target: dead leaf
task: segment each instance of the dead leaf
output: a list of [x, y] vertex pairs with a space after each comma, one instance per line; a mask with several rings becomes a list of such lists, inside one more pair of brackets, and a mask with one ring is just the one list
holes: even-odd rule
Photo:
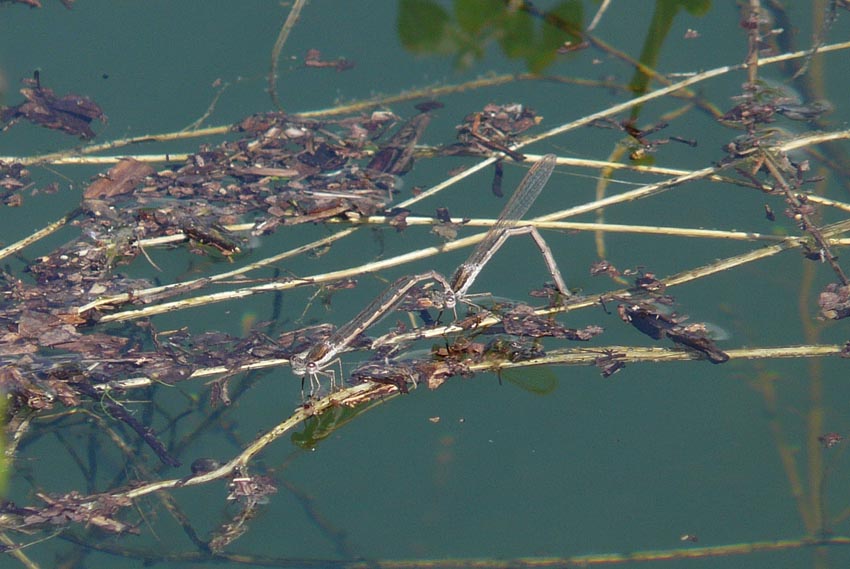
[[149, 165], [130, 158], [125, 158], [120, 161], [110, 170], [106, 176], [96, 179], [84, 192], [84, 199], [100, 199], [130, 193], [142, 179], [154, 173], [154, 169]]

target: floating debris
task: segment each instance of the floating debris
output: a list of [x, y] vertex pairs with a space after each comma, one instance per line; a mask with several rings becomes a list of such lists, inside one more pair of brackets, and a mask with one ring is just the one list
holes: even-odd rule
[[304, 59], [304, 64], [306, 67], [319, 68], [334, 68], [339, 72], [348, 70], [354, 68], [355, 64], [352, 62], [344, 58], [340, 58], [330, 61], [322, 60], [321, 53], [318, 49], [309, 49]]
[[83, 139], [93, 139], [96, 133], [90, 127], [91, 122], [97, 119], [104, 123], [107, 119], [100, 107], [89, 98], [72, 94], [59, 97], [52, 90], [41, 85], [39, 72], [35, 71], [33, 79], [24, 79], [23, 83], [28, 86], [20, 90], [26, 101], [18, 105], [0, 109], [0, 120], [6, 123], [4, 131], [22, 118], [40, 126], [78, 136]]
[[824, 448], [832, 448], [843, 442], [844, 438], [843, 436], [836, 432], [830, 432], [825, 434], [818, 437], [818, 440]]
[[714, 341], [709, 338], [705, 325], [700, 323], [682, 324], [686, 317], [665, 314], [654, 309], [649, 304], [634, 304], [626, 305], [620, 304], [617, 309], [622, 321], [632, 325], [643, 333], [656, 340], [667, 337], [676, 343], [701, 353], [712, 363], [717, 364], [724, 363], [729, 360], [729, 356], [717, 347]]
[[829, 283], [820, 294], [818, 300], [822, 315], [828, 319], [835, 320], [839, 320], [850, 316], [850, 285], [841, 285], [834, 283]]

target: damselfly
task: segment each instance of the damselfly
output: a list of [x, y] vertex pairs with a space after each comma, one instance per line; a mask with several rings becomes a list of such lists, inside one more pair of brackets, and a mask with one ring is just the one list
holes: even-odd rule
[[456, 303], [453, 292], [446, 278], [434, 270], [415, 275], [408, 275], [398, 279], [347, 323], [339, 328], [325, 340], [292, 357], [290, 362], [293, 374], [302, 377], [302, 391], [304, 378], [310, 376], [311, 395], [321, 388], [318, 375], [330, 377], [332, 390], [335, 386], [335, 372], [326, 368], [339, 361], [339, 355], [347, 350], [358, 336], [383, 318], [396, 307], [413, 287], [422, 281], [432, 279], [440, 283], [444, 289], [443, 293], [446, 299], [445, 306], [453, 310]]
[[507, 203], [496, 221], [467, 259], [456, 270], [450, 281], [451, 289], [454, 293], [456, 299], [461, 300], [465, 298], [470, 287], [485, 266], [509, 237], [515, 235], [529, 233], [540, 251], [559, 293], [569, 297], [569, 292], [558, 268], [551, 250], [536, 228], [531, 225], [515, 225], [525, 214], [539, 195], [551, 176], [556, 164], [556, 155], [547, 154], [531, 167]]

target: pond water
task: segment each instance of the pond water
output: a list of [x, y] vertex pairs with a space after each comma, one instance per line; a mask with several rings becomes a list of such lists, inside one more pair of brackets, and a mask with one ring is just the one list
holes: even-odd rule
[[[501, 374], [481, 373], [391, 398], [346, 422], [308, 451], [282, 436], [254, 459], [251, 474], [267, 476], [278, 488], [244, 525], [245, 533], [222, 550], [232, 566], [443, 565], [554, 564], [650, 551], [663, 552], [641, 566], [700, 567], [847, 566], [847, 546], [801, 547], [794, 540], [848, 533], [847, 444], [826, 449], [817, 436], [849, 433], [847, 360], [798, 358], [634, 363], [607, 379], [593, 366], [521, 367]], [[419, 145], [452, 144], [463, 118], [488, 104], [522, 103], [542, 118], [534, 135], [629, 100], [634, 71], [623, 58], [642, 59], [671, 79], [744, 61], [748, 42], [733, 2], [613, 3], [594, 30], [595, 45], [560, 55], [553, 49], [569, 37], [539, 17], [506, 13], [505, 2], [420, 0], [341, 2], [313, 0], [306, 5], [280, 53], [276, 93], [286, 113], [303, 113], [374, 100], [356, 111], [388, 110], [408, 120], [423, 101], [440, 101]], [[70, 12], [57, 0], [42, 0], [42, 9], [0, 4], [0, 104], [19, 105], [19, 81], [39, 70], [41, 82], [60, 94], [83, 94], [100, 104], [109, 122], [94, 125], [98, 142], [181, 131], [210, 111], [203, 126], [227, 125], [275, 109], [267, 89], [272, 49], [292, 4], [257, 0], [191, 2], [78, 0]], [[289, 416], [301, 402], [301, 381], [283, 366], [234, 377], [232, 406], [212, 408], [208, 378], [120, 395], [138, 419], [152, 423], [167, 446], [179, 443], [180, 468], [166, 467], [100, 404], [86, 405], [102, 421], [36, 414], [11, 465], [7, 498], [20, 506], [42, 506], [36, 493], [107, 492], [134, 482], [185, 477], [196, 457], [227, 460]], [[846, 322], [819, 319], [818, 292], [836, 278], [826, 263], [811, 262], [795, 249], [670, 288], [678, 312], [725, 330], [721, 350], [843, 343], [850, 338]], [[120, 519], [137, 526], [140, 535], [116, 537], [77, 525], [22, 551], [37, 567], [139, 567], [144, 561], [174, 568], [216, 563], [203, 545], [239, 512], [225, 480], [144, 497]], [[276, 333], [321, 321], [342, 325], [397, 277], [433, 269], [450, 275], [470, 250], [465, 248], [361, 276], [355, 289], [336, 291], [327, 307], [310, 286], [176, 311], [150, 319], [156, 330], [217, 331], [243, 337], [253, 323], [276, 317]], [[773, 235], [800, 234], [782, 197], [728, 183], [699, 180], [651, 197], [605, 208], [606, 223], [744, 231]], [[735, 70], [692, 86], [698, 108], [686, 97], [661, 97], [639, 108], [637, 125], [670, 124], [649, 139], [680, 138], [654, 147], [654, 166], [684, 169], [708, 168], [727, 158], [726, 144], [742, 132], [719, 123], [710, 111], [732, 109], [747, 73]], [[298, 224], [261, 237], [232, 261], [189, 254], [186, 248], [150, 248], [120, 272], [162, 284], [222, 273], [343, 230], [345, 224]], [[755, 241], [612, 233], [604, 236], [604, 257], [617, 267], [665, 277], [766, 246]], [[308, 276], [353, 267], [443, 243], [423, 225], [401, 231], [379, 225], [359, 231], [318, 254], [294, 256], [251, 277]], [[24, 193], [21, 207], [0, 209], [2, 245], [19, 240], [76, 208], [91, 179], [112, 165], [39, 165], [29, 167], [35, 188], [57, 182], [58, 192]], [[847, 55], [842, 50], [814, 57], [805, 80], [791, 81], [789, 67], [763, 66], [760, 77], [801, 92], [804, 100], [829, 99], [835, 108], [817, 123], [776, 118], [776, 126], [800, 133], [849, 128]], [[527, 293], [549, 279], [531, 239], [511, 238], [476, 281], [473, 291], [542, 305]], [[606, 276], [590, 276], [590, 266], [601, 257], [596, 234], [588, 231], [542, 230], [571, 289], [591, 296], [622, 288]], [[455, 218], [496, 218], [506, 201], [492, 193], [493, 168], [488, 168], [411, 207], [411, 216], [431, 216], [442, 206]], [[582, 127], [523, 148], [524, 152], [580, 159], [630, 161], [615, 152], [626, 134], [615, 128]], [[527, 217], [543, 215], [597, 199], [598, 169], [559, 165]], [[621, 322], [614, 302], [557, 316], [567, 327], [602, 326], [605, 333], [580, 348], [667, 347]], [[90, 143], [21, 121], [0, 134], [0, 160], [72, 149]], [[806, 189], [847, 202], [847, 142], [814, 148], [807, 177], [824, 176]], [[400, 179], [399, 203], [481, 159], [444, 156], [420, 160]], [[785, 30], [773, 44], [790, 51], [809, 47], [813, 26], [826, 12], [804, 4], [772, 17]], [[135, 144], [100, 153], [111, 156], [193, 152], [235, 138], [233, 134]], [[71, 225], [4, 261], [8, 271], [30, 282], [24, 266], [78, 236]], [[598, 2], [540, 2], [537, 8], [590, 22]], [[625, 171], [615, 174], [606, 194], [623, 192], [663, 178]], [[848, 39], [850, 13], [841, 10], [826, 43]], [[509, 195], [527, 170], [505, 161], [503, 187]], [[308, 66], [304, 56], [313, 48], [330, 64], [342, 58], [354, 66]], [[128, 462], [104, 426], [109, 424], [139, 457]], [[408, 318], [399, 312], [368, 332], [377, 337]], [[28, 536], [6, 529], [12, 542], [25, 543], [54, 534], [49, 528]], [[101, 325], [97, 331], [126, 335], [140, 334], [134, 325]], [[817, 223], [844, 221], [847, 212], [824, 208]], [[546, 339], [545, 350], [580, 346], [562, 339]], [[343, 357], [343, 373], [349, 373], [363, 353]], [[638, 560], [610, 557], [609, 564], [638, 565]], [[446, 341], [439, 339], [411, 347], [422, 351]], [[765, 219], [764, 204], [776, 211], [776, 222]], [[593, 212], [568, 221], [597, 221]]]

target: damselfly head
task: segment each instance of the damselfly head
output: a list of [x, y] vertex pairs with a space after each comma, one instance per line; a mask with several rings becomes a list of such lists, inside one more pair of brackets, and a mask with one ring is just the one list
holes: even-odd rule
[[[300, 354], [293, 356], [290, 360], [291, 369], [293, 374], [297, 376], [303, 376], [307, 374], [308, 362], [307, 364], [306, 354]], [[311, 364], [315, 365], [312, 361]]]
[[454, 309], [457, 304], [457, 297], [455, 293], [448, 290], [443, 293], [443, 299], [444, 307], [448, 309]]

